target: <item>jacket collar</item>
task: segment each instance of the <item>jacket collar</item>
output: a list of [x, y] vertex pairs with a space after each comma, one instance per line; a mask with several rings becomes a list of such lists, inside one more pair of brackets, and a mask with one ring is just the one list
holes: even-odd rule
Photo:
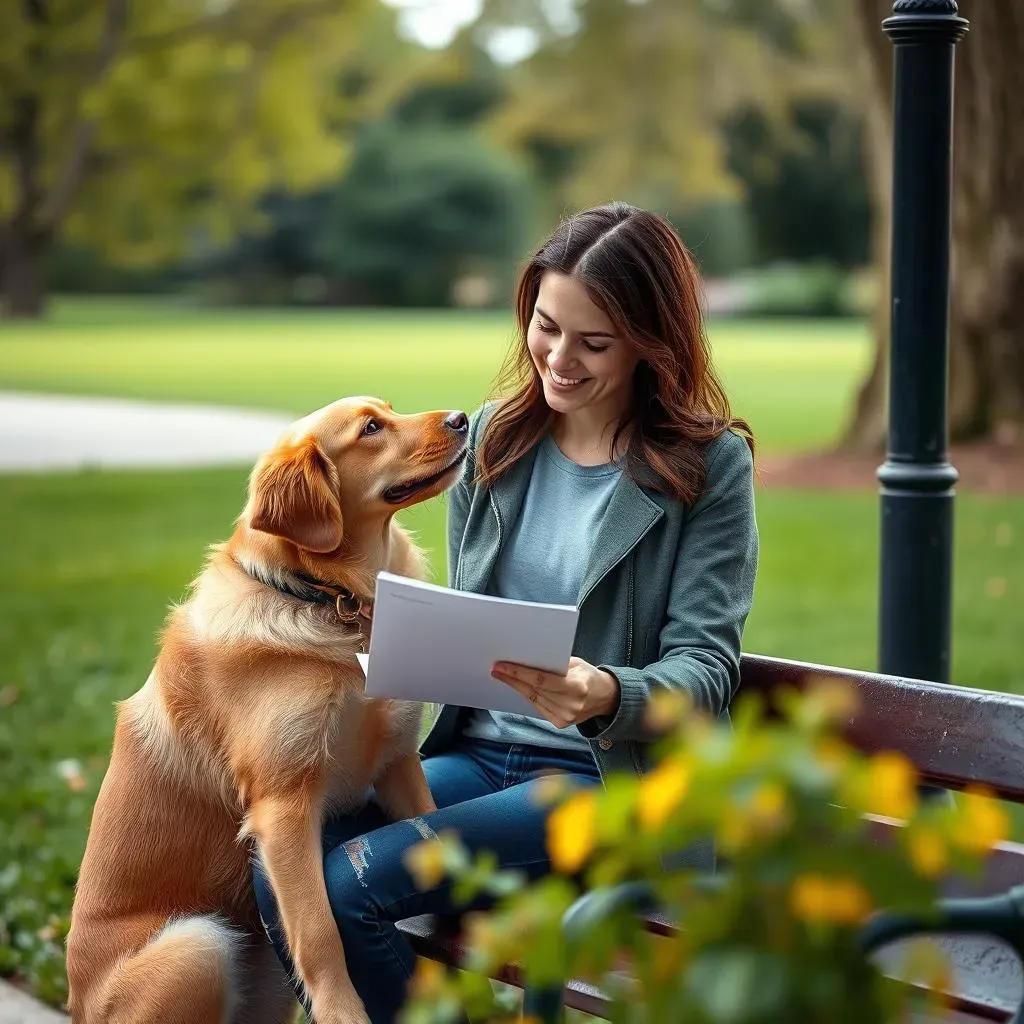
[[[593, 542], [590, 560], [585, 573], [580, 595], [580, 605], [605, 576], [627, 557], [647, 533], [664, 515], [664, 509], [624, 471], [617, 484]], [[482, 591], [487, 585], [497, 560], [521, 509], [529, 484], [538, 449], [536, 445], [506, 472], [494, 485], [490, 492], [491, 513], [495, 519], [498, 534], [497, 543], [489, 548], [486, 556], [476, 561], [472, 579], [464, 581], [467, 589]]]
[[593, 541], [591, 555], [580, 592], [579, 605], [583, 604], [590, 592], [621, 562], [630, 554], [648, 532], [664, 515], [664, 510], [623, 470]]

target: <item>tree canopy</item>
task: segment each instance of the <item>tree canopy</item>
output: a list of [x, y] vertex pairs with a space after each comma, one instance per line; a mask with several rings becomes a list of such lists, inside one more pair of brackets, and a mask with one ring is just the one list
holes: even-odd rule
[[337, 174], [345, 157], [345, 137], [331, 128], [346, 117], [347, 96], [337, 85], [346, 60], [365, 39], [354, 27], [375, 0], [151, 0], [13, 0], [0, 6], [0, 276], [8, 311], [32, 314], [42, 304], [41, 260], [57, 235], [83, 240], [124, 260], [148, 260], [175, 250], [197, 232], [222, 239], [244, 219], [257, 196], [273, 187], [304, 188]]

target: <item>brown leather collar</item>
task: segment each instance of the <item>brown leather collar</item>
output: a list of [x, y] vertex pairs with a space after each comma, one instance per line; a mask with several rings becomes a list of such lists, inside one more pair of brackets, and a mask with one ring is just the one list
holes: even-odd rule
[[286, 574], [272, 576], [263, 572], [257, 567], [248, 567], [239, 562], [240, 568], [257, 581], [280, 592], [307, 602], [324, 605], [333, 605], [340, 620], [344, 622], [359, 625], [361, 619], [368, 624], [372, 624], [373, 600], [359, 596], [348, 588], [321, 580], [298, 570], [293, 570]]

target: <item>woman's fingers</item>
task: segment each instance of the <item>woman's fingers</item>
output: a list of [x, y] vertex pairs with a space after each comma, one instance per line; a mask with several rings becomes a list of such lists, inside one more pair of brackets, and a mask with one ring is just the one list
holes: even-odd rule
[[[558, 728], [563, 728], [572, 723], [572, 719], [565, 708], [548, 692], [534, 682], [538, 675], [537, 670], [530, 669], [514, 674], [499, 671], [496, 666], [492, 673], [493, 677], [509, 685], [532, 703], [547, 721]], [[547, 681], [549, 673], [539, 672], [541, 684]]]
[[492, 674], [497, 674], [535, 688], [540, 688], [564, 677], [543, 670], [511, 663], [499, 662], [494, 665]]
[[494, 668], [491, 674], [496, 679], [511, 686], [528, 699], [532, 700], [534, 696], [540, 688], [537, 682], [522, 678], [517, 674], [507, 672]]

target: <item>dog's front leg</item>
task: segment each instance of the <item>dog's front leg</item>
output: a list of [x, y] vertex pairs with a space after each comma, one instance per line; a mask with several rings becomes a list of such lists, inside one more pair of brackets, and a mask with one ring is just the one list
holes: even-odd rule
[[436, 809], [418, 754], [411, 752], [397, 757], [384, 768], [374, 783], [374, 791], [377, 802], [391, 820], [401, 820], [430, 813]]
[[324, 880], [320, 834], [320, 806], [305, 794], [282, 794], [255, 802], [249, 814], [249, 825], [258, 842], [263, 864], [271, 881], [292, 960], [312, 1004], [313, 1016], [317, 1024], [369, 1024], [369, 1019], [350, 979], [339, 933], [331, 910]]

